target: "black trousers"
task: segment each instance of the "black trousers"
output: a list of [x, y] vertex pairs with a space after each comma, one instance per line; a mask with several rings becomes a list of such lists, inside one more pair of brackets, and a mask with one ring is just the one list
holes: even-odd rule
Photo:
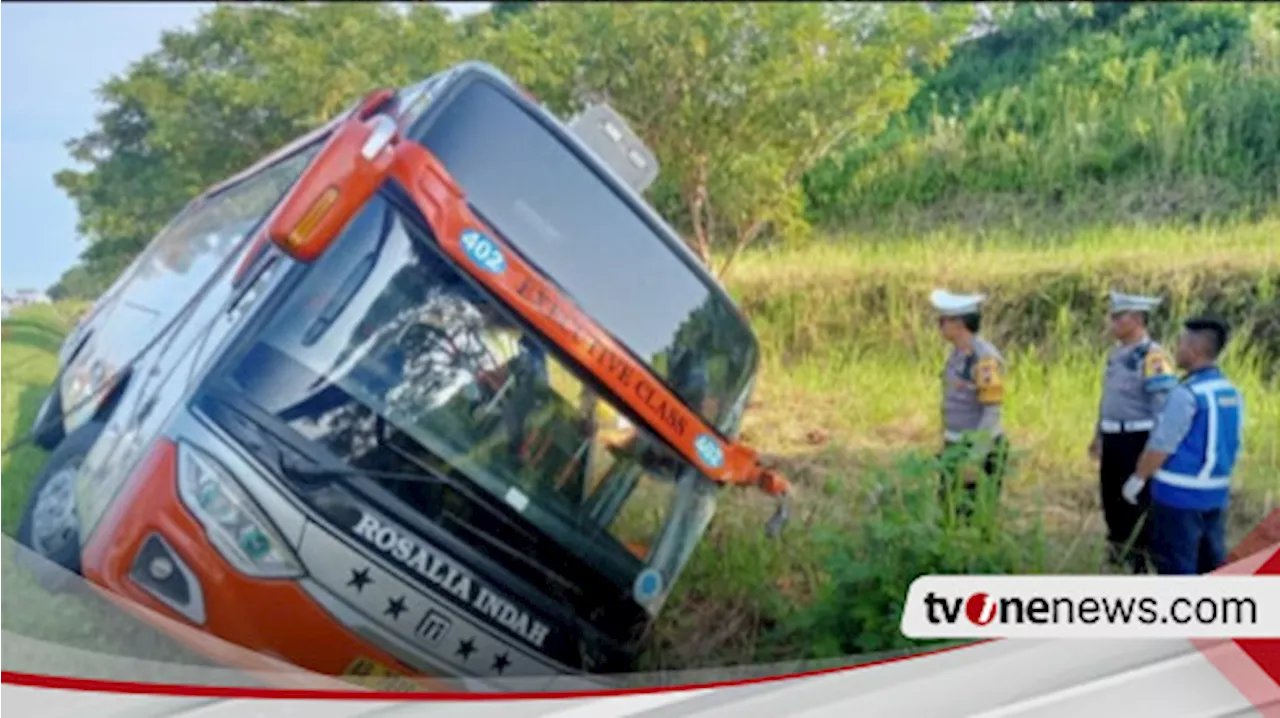
[[1149, 485], [1143, 489], [1136, 506], [1126, 502], [1122, 494], [1122, 487], [1133, 473], [1149, 438], [1149, 432], [1132, 432], [1128, 433], [1103, 434], [1100, 468], [1100, 495], [1107, 532], [1109, 559], [1113, 564], [1126, 564], [1134, 573], [1145, 573], [1147, 569], [1148, 541], [1149, 532], [1146, 525], [1139, 527], [1139, 522], [1150, 504]]
[[[971, 516], [980, 492], [979, 482], [972, 479], [965, 479], [961, 474], [961, 469], [969, 463], [969, 454], [973, 448], [971, 440], [966, 439], [959, 441], [946, 441], [938, 456], [942, 466], [941, 475], [940, 500], [945, 508], [954, 504], [958, 516], [964, 518]], [[995, 438], [991, 448], [982, 460], [980, 480], [993, 487], [992, 496], [999, 500], [1008, 457], [1009, 447], [1006, 438], [1002, 435]]]

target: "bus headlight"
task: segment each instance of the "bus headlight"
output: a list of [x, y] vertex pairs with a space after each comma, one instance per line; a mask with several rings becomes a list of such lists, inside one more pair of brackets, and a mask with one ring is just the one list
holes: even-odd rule
[[114, 382], [119, 379], [98, 359], [77, 362], [68, 368], [64, 381], [61, 399], [65, 431], [69, 433], [91, 419], [98, 411], [101, 401], [109, 391], [108, 382]]
[[263, 513], [234, 478], [211, 457], [190, 445], [180, 441], [177, 480], [179, 496], [188, 509], [203, 526], [209, 539], [226, 560], [243, 573], [256, 577], [284, 578], [301, 576], [303, 571], [292, 551]]

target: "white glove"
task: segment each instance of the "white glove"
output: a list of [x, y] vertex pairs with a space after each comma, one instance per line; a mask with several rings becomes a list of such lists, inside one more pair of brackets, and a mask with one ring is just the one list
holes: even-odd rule
[[1123, 486], [1121, 492], [1124, 499], [1132, 505], [1137, 505], [1138, 498], [1146, 482], [1146, 480], [1135, 475], [1130, 477]]

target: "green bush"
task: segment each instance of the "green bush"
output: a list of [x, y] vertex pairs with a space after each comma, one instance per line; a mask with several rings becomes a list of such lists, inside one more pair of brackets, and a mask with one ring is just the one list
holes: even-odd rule
[[803, 651], [813, 659], [920, 647], [927, 644], [904, 637], [900, 632], [901, 614], [909, 585], [919, 576], [933, 574], [1000, 574], [1039, 573], [1062, 567], [1049, 562], [1050, 541], [1038, 516], [1013, 506], [1004, 506], [990, 483], [979, 492], [976, 511], [966, 520], [953, 501], [939, 500], [939, 461], [913, 452], [902, 457], [895, 465], [872, 470], [866, 519], [853, 531], [818, 530], [816, 541], [825, 576], [814, 600], [784, 623], [771, 640], [791, 652]]

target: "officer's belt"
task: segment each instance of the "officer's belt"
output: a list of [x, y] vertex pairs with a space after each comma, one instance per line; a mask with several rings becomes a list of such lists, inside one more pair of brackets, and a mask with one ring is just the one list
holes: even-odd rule
[[1099, 428], [1102, 433], [1109, 434], [1148, 432], [1152, 430], [1156, 424], [1155, 419], [1144, 419], [1140, 420], [1123, 421], [1107, 420], [1101, 420], [1099, 423]]
[[[944, 430], [944, 440], [948, 442], [958, 442], [964, 439], [968, 432], [964, 432], [951, 430]], [[1004, 435], [1002, 431], [994, 433], [993, 438], [999, 438]]]

